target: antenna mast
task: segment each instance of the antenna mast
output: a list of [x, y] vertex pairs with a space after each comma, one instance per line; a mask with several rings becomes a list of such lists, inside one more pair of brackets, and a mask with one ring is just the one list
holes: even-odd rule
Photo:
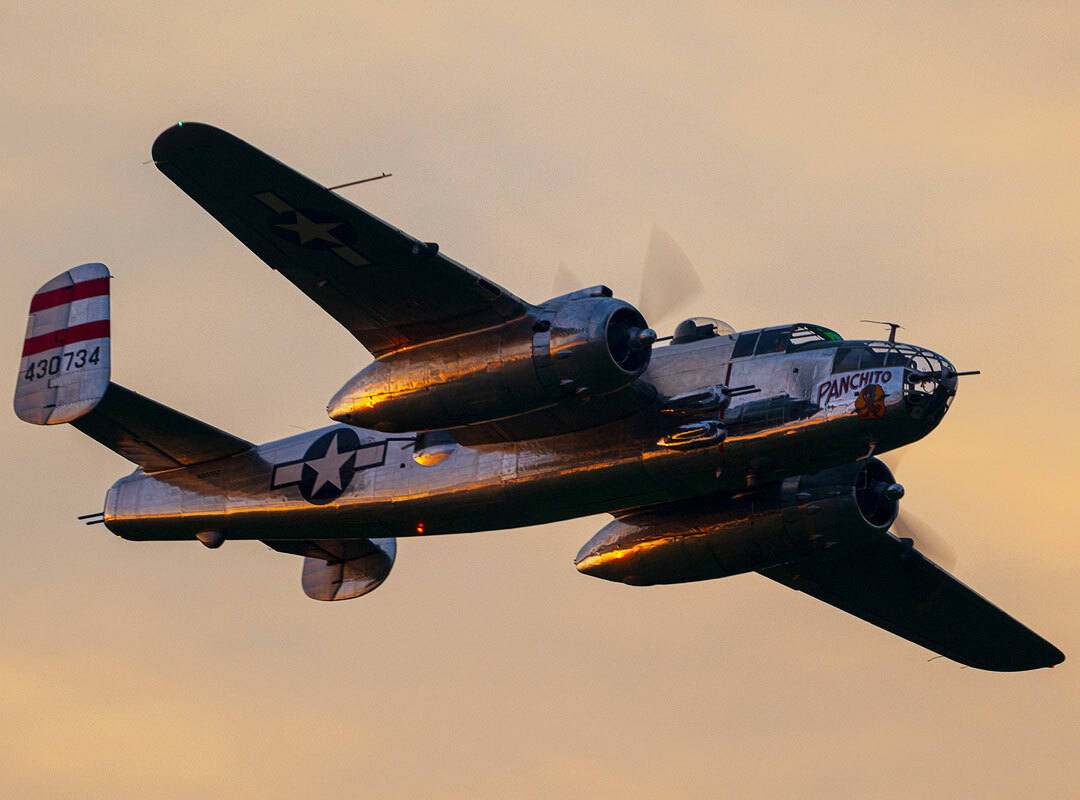
[[893, 322], [870, 320], [864, 318], [861, 322], [884, 325], [889, 327], [890, 329], [888, 341], [891, 343], [895, 343], [896, 331], [903, 328], [899, 323]]

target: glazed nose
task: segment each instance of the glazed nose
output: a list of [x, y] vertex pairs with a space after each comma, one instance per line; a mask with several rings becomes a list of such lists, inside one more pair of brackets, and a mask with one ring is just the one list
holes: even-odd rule
[[911, 370], [906, 376], [905, 397], [911, 416], [915, 419], [925, 420], [935, 426], [947, 411], [956, 392], [958, 373], [952, 363], [940, 356], [935, 356], [934, 361], [928, 368]]

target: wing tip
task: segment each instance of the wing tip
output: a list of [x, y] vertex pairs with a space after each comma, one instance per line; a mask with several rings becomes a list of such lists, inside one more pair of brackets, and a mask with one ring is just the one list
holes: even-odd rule
[[151, 149], [151, 155], [154, 162], [167, 162], [173, 153], [203, 144], [216, 137], [232, 137], [232, 135], [216, 127], [203, 123], [191, 121], [181, 121], [163, 131], [155, 140]]
[[1039, 642], [1028, 648], [1016, 649], [1006, 653], [996, 653], [991, 657], [984, 660], [980, 659], [961, 658], [945, 653], [943, 655], [971, 667], [988, 671], [1003, 672], [1019, 672], [1054, 667], [1065, 660], [1065, 654], [1055, 646], [1040, 637]]
[[1032, 668], [1052, 668], [1059, 664], [1063, 663], [1066, 658], [1064, 652], [1052, 644], [1044, 641], [1045, 645], [1043, 649], [1044, 658]]

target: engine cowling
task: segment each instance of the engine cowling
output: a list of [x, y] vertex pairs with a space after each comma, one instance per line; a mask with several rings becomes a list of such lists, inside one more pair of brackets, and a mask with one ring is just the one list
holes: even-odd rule
[[579, 572], [635, 586], [696, 581], [755, 571], [796, 560], [853, 538], [887, 530], [896, 517], [903, 490], [882, 461], [871, 459], [812, 474], [792, 477], [759, 492], [721, 500], [711, 499], [692, 504], [683, 503], [628, 515], [609, 523], [582, 548], [574, 562]]
[[548, 406], [575, 395], [604, 394], [617, 390], [639, 376], [648, 365], [656, 336], [634, 306], [612, 297], [608, 287], [595, 287], [548, 301], [523, 318], [498, 327], [395, 352], [376, 360], [346, 383], [327, 406], [331, 418], [357, 426], [393, 433], [446, 429], [513, 416]]

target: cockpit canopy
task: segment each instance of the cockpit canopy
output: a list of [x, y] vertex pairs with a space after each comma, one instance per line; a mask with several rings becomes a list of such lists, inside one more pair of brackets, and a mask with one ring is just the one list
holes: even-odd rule
[[740, 333], [730, 357], [734, 358], [773, 353], [790, 352], [834, 346], [844, 339], [836, 332], [823, 326], [806, 323], [795, 324], [756, 330]]

